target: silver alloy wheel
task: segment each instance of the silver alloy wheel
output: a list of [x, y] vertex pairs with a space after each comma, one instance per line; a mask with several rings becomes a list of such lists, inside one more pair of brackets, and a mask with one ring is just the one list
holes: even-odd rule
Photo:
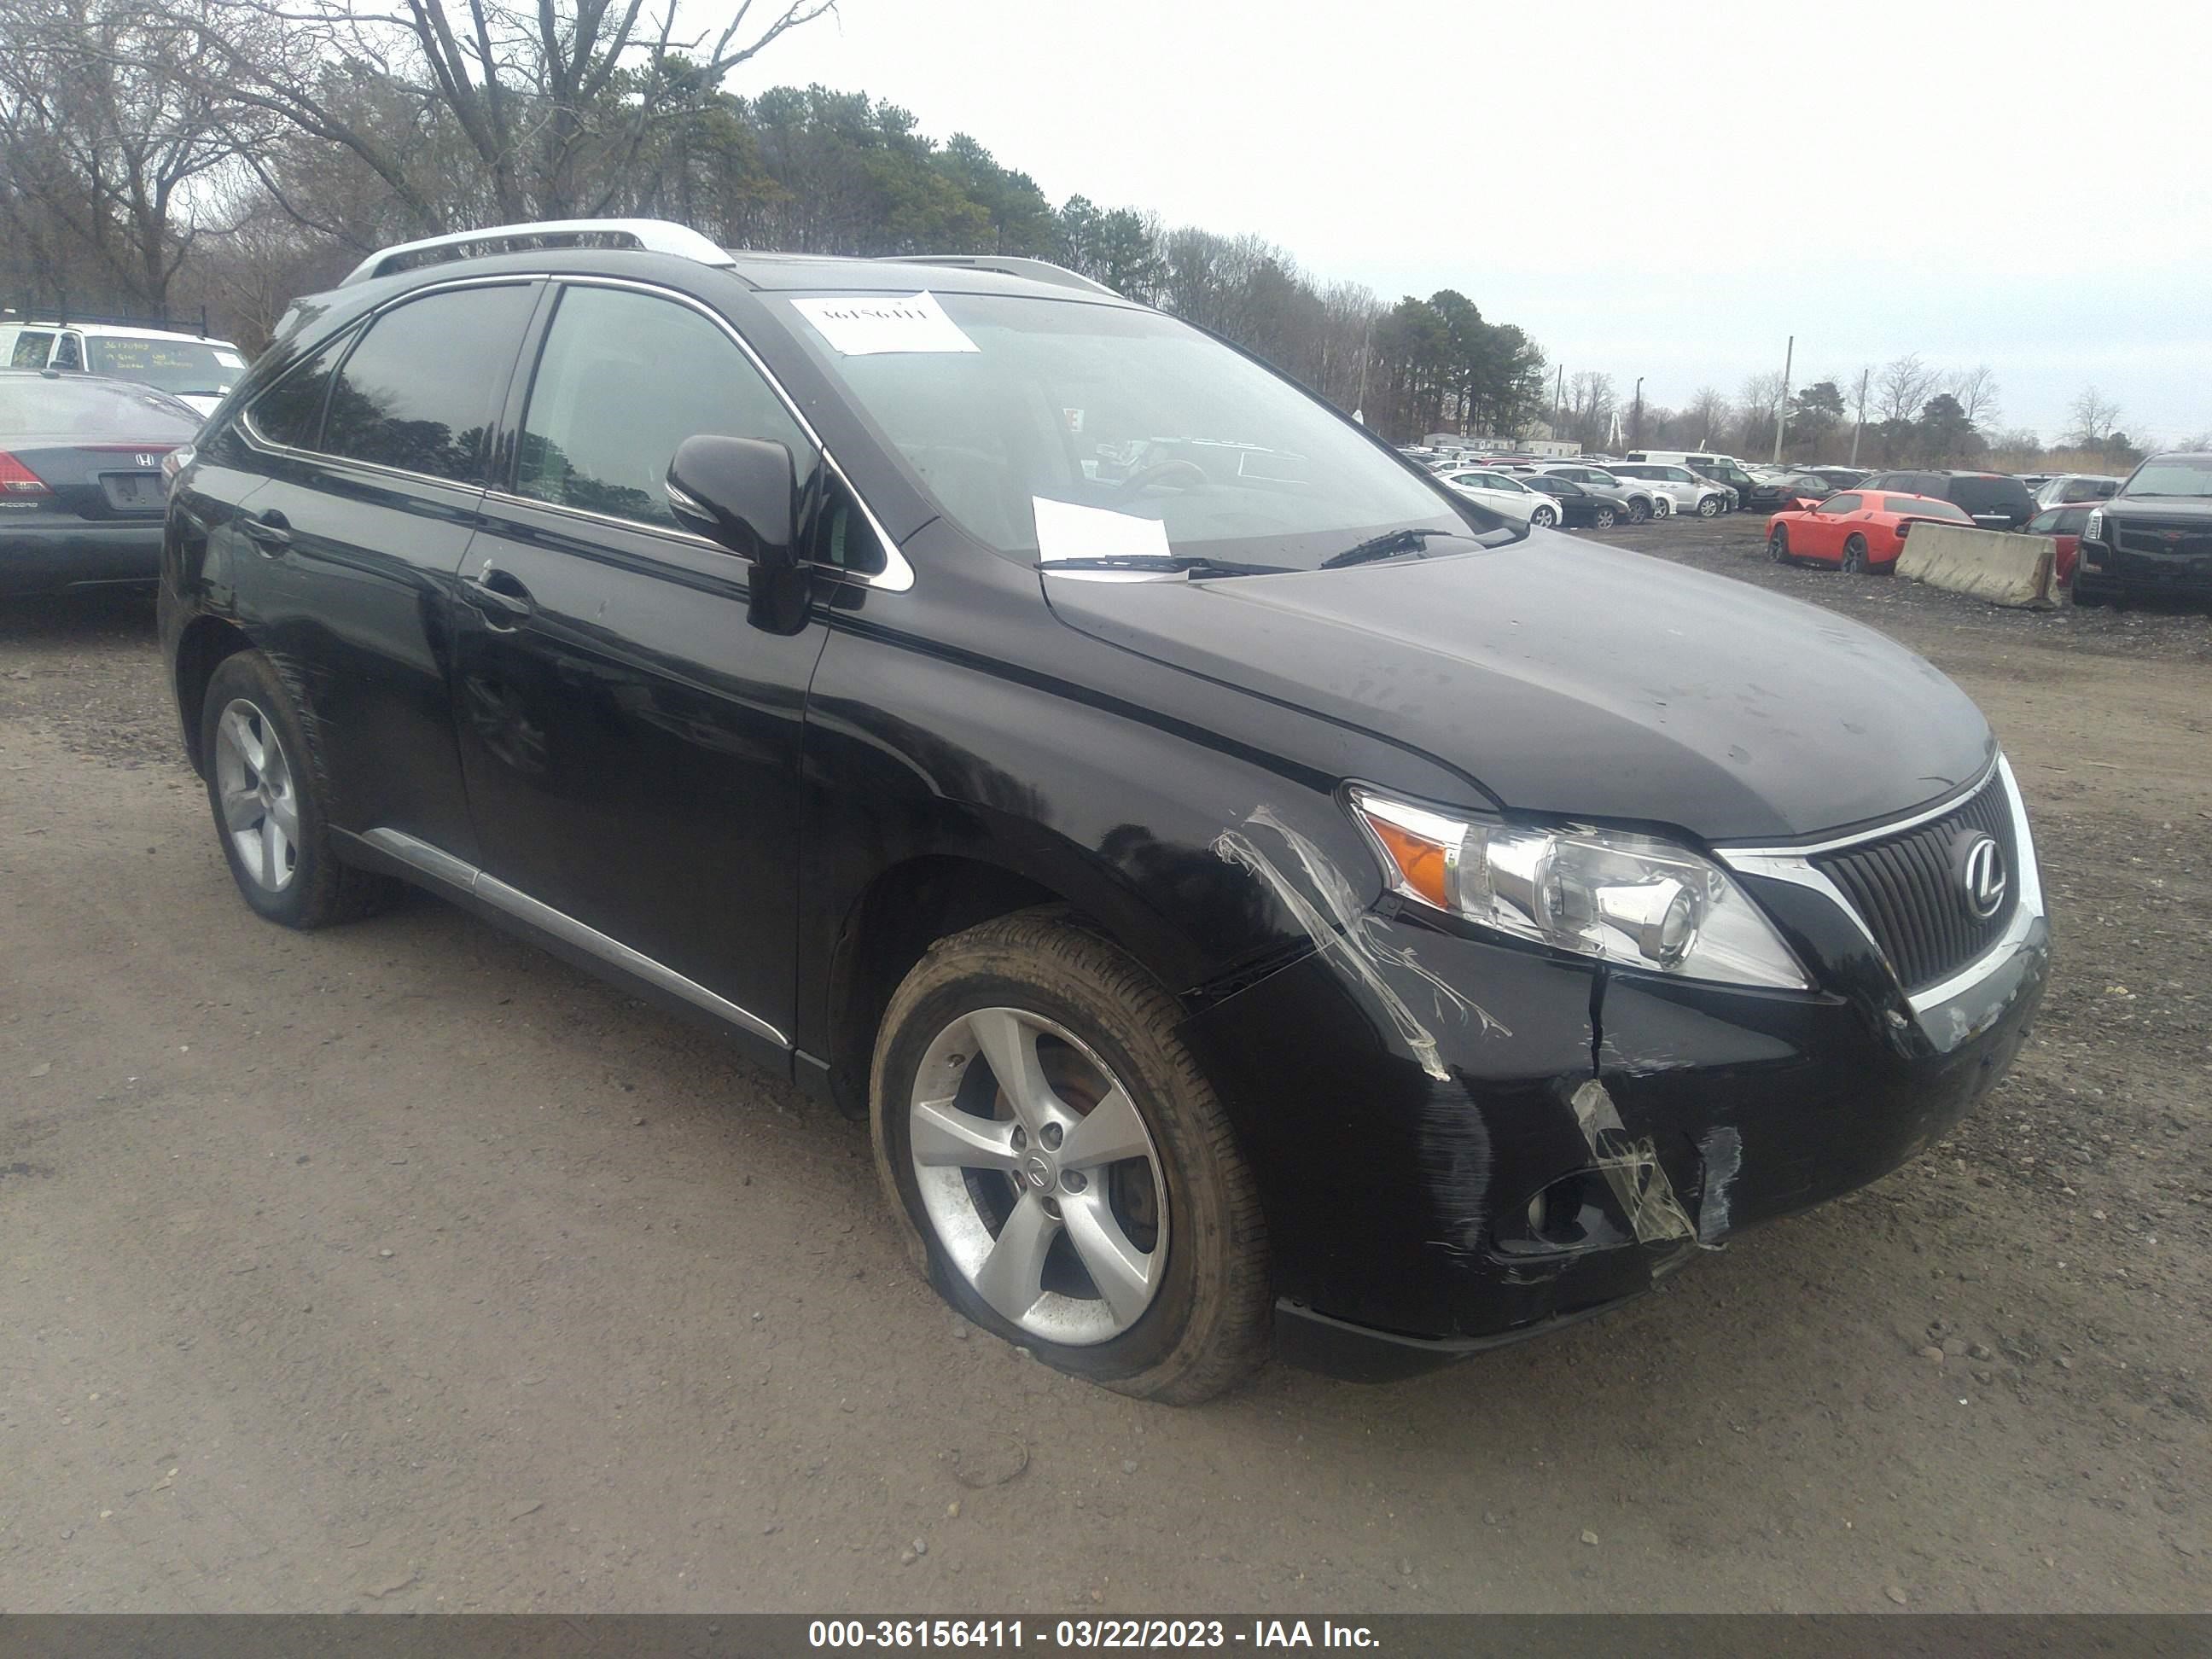
[[918, 1068], [908, 1108], [908, 1145], [917, 1188], [939, 1244], [952, 1264], [985, 1303], [1024, 1332], [1060, 1344], [1088, 1346], [1127, 1332], [1152, 1304], [1164, 1280], [1170, 1244], [1166, 1192], [1158, 1155], [1144, 1118], [1120, 1082], [1091, 1050], [1057, 1023], [1029, 1011], [995, 1006], [965, 1014], [937, 1034]]
[[1700, 498], [1697, 509], [1699, 516], [1710, 519], [1717, 516], [1721, 509], [1721, 503], [1717, 498], [1710, 496]]
[[290, 884], [297, 867], [299, 837], [298, 798], [289, 765], [272, 723], [257, 706], [244, 699], [234, 699], [225, 708], [217, 723], [214, 760], [218, 798], [225, 827], [241, 865], [256, 885], [269, 892], [281, 892]]
[[1555, 510], [1544, 507], [1538, 507], [1532, 511], [1531, 523], [1539, 527], [1553, 527], [1556, 522]]

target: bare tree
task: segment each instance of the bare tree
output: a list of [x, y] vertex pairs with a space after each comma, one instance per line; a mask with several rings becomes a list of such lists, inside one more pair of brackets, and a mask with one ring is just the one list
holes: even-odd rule
[[2065, 435], [2066, 441], [2087, 447], [2102, 447], [2108, 444], [2118, 428], [2123, 413], [2118, 404], [2104, 397], [2094, 386], [2086, 387], [2069, 407], [2069, 417], [2071, 423]]
[[1987, 428], [2001, 416], [1998, 384], [1992, 369], [1986, 363], [1954, 373], [1944, 380], [1942, 387], [1958, 401], [1967, 424], [1978, 429]]
[[1936, 389], [1941, 377], [1939, 371], [1924, 364], [1916, 352], [1895, 359], [1879, 371], [1874, 383], [1876, 414], [1882, 422], [1909, 422], [1914, 419]]
[[1708, 386], [1698, 389], [1686, 412], [1695, 436], [1695, 447], [1702, 450], [1710, 447], [1716, 434], [1723, 430], [1733, 417], [1734, 410], [1727, 398], [1716, 388]]
[[179, 8], [155, 9], [131, 0], [0, 0], [0, 167], [9, 184], [0, 193], [0, 218], [39, 286], [55, 290], [88, 285], [108, 291], [127, 307], [160, 313], [199, 229], [194, 186], [258, 137], [249, 113], [197, 82], [195, 53], [170, 27]]
[[[412, 143], [427, 126], [448, 123], [459, 134], [494, 213], [506, 220], [601, 215], [619, 204], [646, 143], [783, 34], [835, 10], [836, 0], [769, 0], [781, 9], [756, 19], [754, 0], [739, 0], [726, 25], [711, 36], [678, 35], [675, 0], [654, 20], [641, 0], [543, 0], [529, 8], [487, 0], [403, 0], [396, 12], [363, 8], [355, 0], [198, 0], [205, 12], [178, 21], [212, 58], [213, 81], [229, 99], [280, 118], [312, 140], [343, 148], [383, 182], [421, 231], [445, 229], [453, 181], [449, 170], [422, 168]], [[362, 119], [362, 100], [411, 106], [411, 120]]]
[[1765, 450], [1773, 441], [1778, 415], [1784, 392], [1784, 375], [1778, 371], [1768, 371], [1753, 374], [1746, 379], [1739, 394], [1740, 442], [1745, 453], [1753, 453]]

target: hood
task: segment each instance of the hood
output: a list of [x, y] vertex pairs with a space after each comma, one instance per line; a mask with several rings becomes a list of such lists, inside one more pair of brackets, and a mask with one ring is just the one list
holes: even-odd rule
[[1421, 751], [1474, 781], [1501, 806], [1532, 813], [1673, 824], [1713, 841], [1787, 840], [1894, 816], [1968, 782], [1995, 754], [1995, 739], [1979, 710], [1932, 665], [1868, 628], [1736, 581], [1542, 531], [1496, 550], [1323, 571], [1193, 581], [1100, 582], [1065, 576], [1042, 578], [1050, 606], [1066, 624], [1164, 664], [1273, 698]]
[[2108, 520], [2130, 517], [2198, 520], [2212, 519], [2212, 498], [2198, 496], [2118, 495], [2100, 501], [2067, 504], [2102, 507]]

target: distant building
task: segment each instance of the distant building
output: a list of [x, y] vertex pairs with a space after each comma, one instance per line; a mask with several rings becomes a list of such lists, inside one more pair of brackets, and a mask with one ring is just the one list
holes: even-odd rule
[[1579, 442], [1542, 437], [1510, 437], [1469, 435], [1452, 433], [1432, 433], [1424, 436], [1423, 444], [1429, 447], [1456, 447], [1557, 458], [1578, 455], [1582, 453]]

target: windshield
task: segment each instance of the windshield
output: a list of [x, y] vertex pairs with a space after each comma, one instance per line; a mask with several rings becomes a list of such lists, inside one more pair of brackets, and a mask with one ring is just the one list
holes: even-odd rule
[[[1004, 553], [1034, 560], [1165, 554], [1277, 568], [1313, 568], [1380, 532], [1418, 527], [1464, 537], [1507, 521], [1417, 477], [1315, 399], [1209, 337], [1158, 313], [1093, 303], [1004, 295], [943, 295], [856, 300], [788, 299], [793, 333], [851, 395], [949, 516], [977, 538]], [[896, 308], [906, 332], [883, 333], [879, 313]], [[1434, 551], [1467, 545], [1437, 540]]]
[[0, 438], [31, 435], [52, 437], [104, 436], [119, 440], [185, 443], [195, 434], [202, 417], [158, 392], [106, 382], [24, 376], [0, 379]]
[[219, 396], [226, 394], [245, 372], [243, 356], [227, 346], [196, 341], [177, 341], [141, 337], [92, 337], [85, 342], [92, 371], [149, 385], [174, 395]]
[[2147, 462], [2127, 483], [2123, 493], [2128, 496], [2212, 496], [2212, 457], [2191, 457]]

